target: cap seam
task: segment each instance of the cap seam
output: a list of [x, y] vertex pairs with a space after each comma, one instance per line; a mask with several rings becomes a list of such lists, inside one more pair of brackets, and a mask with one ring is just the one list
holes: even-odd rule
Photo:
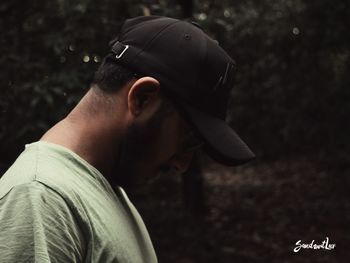
[[[208, 41], [205, 37], [205, 56], [203, 57], [201, 63], [202, 61], [201, 65], [205, 65], [208, 57]], [[196, 88], [198, 88], [199, 82], [199, 78], [202, 74], [203, 70], [203, 66], [201, 66], [200, 71], [197, 73], [199, 73], [197, 77], [196, 84]]]
[[156, 34], [150, 39], [147, 43], [139, 52], [135, 54], [134, 58], [129, 62], [132, 63], [138, 58], [139, 54], [146, 50], [151, 44], [154, 40], [155, 39], [165, 30], [171, 26], [177, 23], [182, 22], [180, 21], [175, 21], [165, 26]]

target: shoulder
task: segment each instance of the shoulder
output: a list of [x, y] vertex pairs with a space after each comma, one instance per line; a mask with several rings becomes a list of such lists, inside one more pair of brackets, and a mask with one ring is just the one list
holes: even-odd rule
[[78, 221], [75, 214], [62, 196], [52, 189], [37, 181], [34, 181], [13, 186], [0, 200], [0, 218], [1, 224], [16, 226], [29, 226], [37, 224], [42, 226], [44, 225], [49, 226], [53, 224], [55, 225], [68, 226], [77, 225]]
[[0, 225], [4, 223], [12, 225], [17, 225], [15, 224], [26, 226], [36, 225], [47, 226], [49, 230], [51, 226], [60, 226], [67, 229], [70, 228], [77, 228], [80, 223], [80, 219], [75, 211], [58, 192], [43, 184], [37, 181], [32, 181], [34, 182], [24, 183], [19, 185], [13, 186], [9, 192], [0, 199]]
[[13, 187], [32, 182], [35, 180], [36, 158], [36, 154], [31, 151], [25, 150], [19, 156], [16, 160], [2, 176], [0, 179], [0, 200], [5, 196], [11, 191]]
[[72, 212], [70, 208], [60, 194], [39, 182], [34, 181], [13, 186], [9, 192], [0, 199], [0, 243], [4, 244], [6, 242], [11, 243], [11, 249], [6, 246], [0, 246], [0, 254], [10, 260], [7, 262], [25, 262], [15, 260], [20, 255], [24, 255], [29, 259], [39, 259], [40, 262], [50, 262], [50, 258], [63, 259], [59, 262], [80, 262], [84, 253], [85, 245], [85, 240], [83, 232], [80, 227], [79, 221]]
[[[38, 142], [27, 146], [26, 149], [18, 158], [0, 180], [0, 200], [9, 196], [21, 196], [25, 199], [38, 199], [38, 204], [46, 200], [60, 202], [64, 202], [71, 210], [79, 220], [88, 224], [89, 220], [86, 206], [98, 197], [103, 197], [105, 194], [100, 182], [95, 178], [91, 169], [76, 156], [62, 147], [44, 142]], [[20, 199], [17, 204], [21, 204]], [[94, 202], [91, 206], [95, 206]]]
[[6, 209], [9, 205], [9, 209], [13, 211], [17, 209], [22, 212], [26, 209], [29, 208], [33, 210], [44, 211], [44, 213], [50, 213], [50, 211], [58, 212], [63, 210], [67, 211], [69, 209], [66, 202], [62, 196], [58, 193], [49, 187], [37, 181], [33, 181], [20, 184], [14, 185], [9, 188], [7, 192], [0, 197], [0, 204], [1, 210]]

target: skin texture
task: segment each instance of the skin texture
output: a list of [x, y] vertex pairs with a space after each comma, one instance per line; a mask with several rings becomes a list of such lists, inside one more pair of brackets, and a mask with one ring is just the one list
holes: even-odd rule
[[162, 110], [164, 99], [161, 95], [159, 82], [155, 79], [150, 77], [143, 77], [138, 79], [134, 79], [115, 92], [111, 93], [106, 93], [97, 88], [91, 88], [69, 115], [45, 133], [41, 140], [61, 145], [73, 151], [96, 168], [112, 183], [117, 183], [129, 188], [133, 183], [151, 178], [163, 171], [174, 169], [181, 173], [186, 171], [192, 159], [193, 151], [184, 151], [184, 138], [189, 130], [188, 126], [175, 109], [167, 109], [166, 114]]

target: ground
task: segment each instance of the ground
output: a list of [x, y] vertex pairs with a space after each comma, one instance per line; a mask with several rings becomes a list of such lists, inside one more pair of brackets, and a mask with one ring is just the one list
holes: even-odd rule
[[[248, 262], [308, 263], [313, 262], [347, 262], [350, 255], [350, 201], [348, 190], [350, 184], [349, 169], [346, 163], [335, 166], [306, 158], [301, 158], [294, 160], [285, 160], [265, 162], [256, 161], [251, 164], [235, 168], [227, 168], [214, 163], [207, 164], [203, 171], [205, 183], [206, 209], [200, 216], [185, 211], [183, 204], [181, 192], [182, 185], [180, 176], [172, 176], [160, 178], [151, 183], [148, 187], [133, 194], [132, 199], [142, 215], [151, 235], [160, 263]], [[297, 253], [293, 252], [298, 240], [305, 244], [310, 244], [314, 239], [314, 244], [321, 244], [328, 236], [329, 244], [336, 244], [335, 250], [318, 249], [303, 249]]]

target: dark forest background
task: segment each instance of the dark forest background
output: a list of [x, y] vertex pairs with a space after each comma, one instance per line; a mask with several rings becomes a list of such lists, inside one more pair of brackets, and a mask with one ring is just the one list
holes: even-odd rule
[[[3, 0], [0, 4], [0, 164], [4, 169], [12, 163], [27, 143], [37, 140], [51, 126], [66, 115], [86, 91], [96, 68], [108, 50], [108, 42], [116, 36], [124, 19], [139, 15], [164, 15], [196, 21], [231, 54], [238, 64], [238, 73], [230, 110], [230, 121], [235, 129], [257, 154], [257, 160], [241, 167], [227, 168], [210, 161], [206, 156], [200, 156], [187, 177], [161, 178], [132, 195], [150, 231], [160, 262], [344, 262], [349, 258], [350, 238], [349, 228], [350, 218], [349, 178], [350, 144], [349, 132], [350, 94], [350, 41], [349, 32], [350, 2], [338, 0], [307, 1], [303, 0], [225, 0], [188, 1], [184, 0], [69, 0]], [[333, 251], [305, 250], [295, 254], [292, 250], [297, 240], [321, 242], [327, 237], [338, 246]]]

